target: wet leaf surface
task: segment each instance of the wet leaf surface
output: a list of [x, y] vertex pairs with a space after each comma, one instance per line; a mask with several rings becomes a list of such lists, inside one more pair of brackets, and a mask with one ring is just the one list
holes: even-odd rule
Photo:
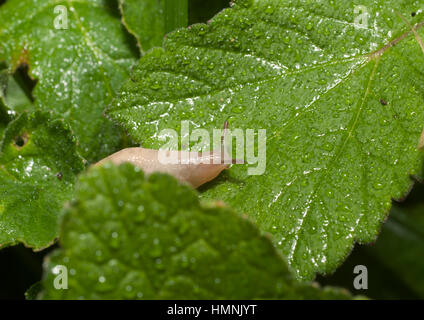
[[[180, 129], [182, 120], [189, 120], [193, 128], [220, 129], [227, 118], [231, 128], [267, 129], [267, 152], [266, 173], [260, 176], [247, 175], [247, 165], [233, 166], [230, 171], [204, 189], [203, 197], [223, 200], [240, 212], [245, 212], [265, 231], [272, 233], [274, 242], [287, 257], [290, 264], [300, 279], [312, 279], [316, 273], [331, 273], [347, 256], [355, 242], [364, 243], [374, 241], [391, 206], [391, 198], [402, 198], [411, 186], [410, 175], [420, 175], [423, 157], [417, 146], [424, 121], [424, 77], [421, 71], [424, 57], [412, 33], [395, 11], [399, 11], [412, 25], [423, 26], [424, 15], [418, 1], [317, 1], [238, 0], [231, 8], [220, 13], [208, 24], [193, 25], [190, 30], [180, 30], [167, 36], [164, 49], [155, 49], [141, 59], [128, 82], [124, 86], [119, 98], [108, 112], [110, 116], [124, 125], [133, 138], [145, 147], [158, 148], [164, 144], [159, 133], [163, 128]], [[368, 26], [354, 22], [362, 11], [355, 12], [355, 5], [365, 6], [368, 13]], [[424, 36], [423, 28], [418, 28], [419, 35]]]
[[123, 17], [122, 20], [128, 31], [136, 37], [138, 45], [142, 53], [146, 52], [153, 47], [161, 47], [165, 33], [164, 4], [164, 0], [120, 0], [120, 9]]
[[[60, 249], [54, 251], [45, 261], [45, 272], [42, 283], [44, 289], [38, 297], [45, 299], [252, 299], [256, 298], [283, 299], [350, 299], [347, 291], [331, 288], [320, 289], [316, 284], [301, 284], [294, 279], [285, 262], [267, 237], [263, 236], [253, 224], [221, 204], [201, 204], [195, 191], [190, 187], [178, 184], [177, 180], [167, 175], [154, 174], [146, 178], [140, 170], [129, 164], [118, 167], [109, 165], [92, 169], [80, 178], [76, 199], [66, 210], [61, 230]], [[56, 290], [53, 283], [61, 284], [60, 275], [64, 269], [60, 266], [66, 266], [68, 273], [68, 290]]]
[[132, 46], [130, 38], [120, 23], [119, 11], [116, 2], [103, 0], [83, 1], [64, 1], [10, 0], [0, 7], [0, 43], [0, 60], [6, 60], [11, 74], [19, 65], [29, 65], [29, 77], [38, 81], [33, 93], [36, 109], [53, 111], [56, 116], [67, 120], [78, 139], [80, 153], [90, 161], [95, 161], [113, 152], [120, 142], [120, 131], [101, 114], [111, 101], [123, 80], [127, 78], [129, 70], [137, 55]]
[[73, 194], [73, 186], [76, 179], [76, 175], [84, 169], [84, 164], [82, 158], [76, 154], [76, 143], [69, 128], [60, 120], [52, 120], [49, 113], [37, 112], [33, 114], [24, 113], [8, 124], [0, 148], [0, 247], [22, 243], [36, 250], [44, 248], [52, 244], [58, 234], [58, 225], [62, 206], [64, 202], [71, 199]]

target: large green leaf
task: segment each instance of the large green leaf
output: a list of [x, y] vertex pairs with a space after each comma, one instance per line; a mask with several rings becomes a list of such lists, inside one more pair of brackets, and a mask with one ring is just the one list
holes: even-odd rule
[[41, 249], [51, 244], [58, 235], [58, 223], [63, 202], [70, 199], [72, 195], [76, 174], [83, 170], [84, 166], [83, 160], [77, 155], [75, 141], [68, 127], [60, 120], [52, 120], [49, 113], [37, 112], [33, 114], [24, 113], [16, 119], [9, 123], [0, 146], [0, 247], [11, 245], [21, 242], [35, 249]]
[[[167, 175], [154, 174], [146, 178], [141, 170], [127, 163], [118, 167], [107, 164], [103, 167], [94, 168], [80, 178], [76, 198], [66, 210], [62, 225], [60, 242], [61, 248], [54, 251], [45, 261], [45, 273], [42, 280], [43, 291], [39, 297], [46, 299], [241, 299], [263, 298], [296, 299], [345, 299], [349, 297], [346, 291], [328, 288], [323, 290], [315, 285], [298, 283], [291, 275], [287, 266], [268, 238], [262, 235], [252, 223], [219, 204], [201, 204], [194, 190], [187, 186], [178, 184], [177, 180]], [[55, 289], [54, 285], [56, 277], [65, 270], [58, 265], [68, 268], [68, 290]], [[59, 278], [57, 284], [64, 284]]]
[[[90, 161], [98, 159], [115, 150], [120, 138], [120, 133], [110, 122], [102, 116], [102, 112], [110, 102], [121, 83], [128, 75], [129, 68], [134, 61], [136, 54], [132, 48], [127, 34], [120, 23], [118, 8], [114, 8], [115, 2], [103, 0], [64, 1], [10, 0], [0, 7], [0, 43], [0, 60], [4, 59], [8, 64], [11, 73], [21, 64], [28, 64], [30, 76], [38, 81], [33, 93], [36, 107], [43, 110], [52, 110], [60, 117], [70, 121], [72, 129], [78, 138], [79, 150]], [[66, 10], [67, 26], [63, 23], [65, 16], [61, 8]]]
[[152, 48], [161, 46], [165, 33], [164, 4], [164, 0], [119, 0], [122, 16], [122, 20], [127, 29], [136, 37], [138, 45], [142, 53]]
[[[163, 144], [157, 131], [166, 128], [179, 129], [182, 120], [190, 120], [192, 127], [221, 128], [225, 120], [229, 118], [231, 128], [267, 129], [267, 163], [265, 175], [255, 176], [246, 174], [248, 165], [235, 166], [204, 190], [204, 196], [220, 199], [255, 219], [262, 230], [272, 233], [274, 241], [286, 256], [300, 278], [311, 279], [315, 272], [327, 273], [332, 271], [343, 261], [355, 242], [366, 243], [374, 241], [391, 205], [391, 198], [401, 198], [411, 186], [410, 175], [421, 173], [423, 156], [416, 146], [424, 123], [424, 77], [422, 71], [424, 56], [407, 24], [395, 12], [396, 8], [414, 24], [423, 25], [424, 14], [416, 0], [315, 1], [311, 0], [238, 0], [232, 7], [220, 13], [207, 25], [193, 25], [190, 30], [180, 30], [168, 36], [164, 48], [154, 50], [142, 58], [121, 93], [120, 98], [109, 111], [109, 115], [124, 125], [133, 137], [147, 147], [157, 148]], [[364, 5], [369, 13], [368, 27], [356, 25], [355, 5]]]

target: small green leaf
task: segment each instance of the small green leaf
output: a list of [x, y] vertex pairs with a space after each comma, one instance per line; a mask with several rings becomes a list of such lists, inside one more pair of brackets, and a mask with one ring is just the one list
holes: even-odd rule
[[[363, 0], [359, 11], [354, 1], [268, 0], [237, 0], [231, 9], [224, 10], [207, 24], [193, 25], [189, 30], [181, 29], [167, 36], [164, 47], [153, 50], [142, 58], [121, 93], [120, 98], [109, 111], [109, 115], [124, 125], [135, 140], [145, 147], [158, 148], [164, 144], [160, 130], [165, 129], [180, 129], [182, 120], [189, 120], [192, 126], [209, 129], [222, 128], [224, 121], [229, 120], [230, 128], [267, 129], [267, 158], [265, 175], [257, 176], [247, 175], [247, 165], [235, 166], [203, 190], [205, 198], [221, 199], [239, 211], [247, 213], [264, 231], [272, 233], [274, 241], [286, 256], [299, 278], [313, 279], [315, 272], [330, 273], [347, 257], [355, 242], [366, 243], [374, 241], [391, 205], [391, 198], [401, 198], [411, 187], [410, 175], [421, 174], [423, 155], [417, 148], [424, 121], [424, 77], [421, 72], [424, 61], [424, 56], [410, 29], [393, 10], [398, 10], [415, 25], [423, 38], [424, 15], [415, 0]], [[367, 25], [358, 24], [366, 18], [357, 19], [361, 13], [367, 16]]]
[[135, 60], [137, 54], [130, 44], [129, 37], [120, 23], [118, 9], [113, 2], [105, 0], [60, 1], [8, 0], [0, 9], [0, 43], [0, 59], [8, 62], [10, 74], [20, 65], [25, 64], [29, 66], [29, 76], [38, 81], [34, 89], [35, 108], [43, 110], [52, 110], [58, 118], [64, 118], [69, 121], [79, 143], [79, 151], [91, 162], [108, 155], [115, 150], [120, 140], [120, 133], [112, 123], [101, 115], [111, 101], [123, 80], [127, 78], [129, 69]]
[[25, 293], [25, 299], [28, 300], [36, 300], [38, 295], [42, 290], [42, 286], [40, 282], [37, 282], [31, 286]]
[[9, 75], [7, 68], [0, 70], [0, 121], [7, 124], [15, 115], [33, 107], [31, 99], [27, 95], [22, 88], [18, 83], [13, 76]]
[[71, 198], [73, 193], [73, 186], [77, 174], [84, 169], [83, 160], [77, 155], [75, 141], [68, 127], [60, 120], [52, 120], [50, 114], [37, 112], [33, 114], [24, 113], [9, 124], [4, 134], [3, 140], [0, 146], [0, 247], [21, 243], [38, 250], [47, 247], [54, 241], [58, 234], [58, 223], [63, 203]]
[[[253, 224], [222, 205], [200, 203], [194, 190], [187, 186], [181, 185], [172, 177], [160, 174], [154, 174], [146, 178], [141, 170], [129, 164], [125, 164], [118, 167], [109, 165], [92, 169], [80, 178], [76, 198], [66, 210], [61, 230], [60, 249], [55, 250], [45, 261], [45, 271], [42, 281], [43, 289], [40, 298], [47, 299], [256, 299], [260, 298], [279, 299], [346, 299], [351, 298], [346, 291], [331, 288], [321, 289], [316, 285], [298, 283], [291, 275], [287, 266], [268, 238], [262, 235]], [[64, 271], [65, 266], [67, 271], [67, 290], [62, 290]]]
[[164, 0], [120, 0], [120, 8], [122, 15], [122, 20], [128, 31], [136, 37], [138, 45], [142, 53], [146, 52], [153, 47], [161, 47], [165, 33], [164, 4]]

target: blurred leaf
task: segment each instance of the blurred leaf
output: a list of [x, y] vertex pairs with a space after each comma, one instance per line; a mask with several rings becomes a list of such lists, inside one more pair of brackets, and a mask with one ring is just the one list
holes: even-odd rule
[[157, 47], [161, 46], [165, 33], [164, 6], [164, 0], [120, 0], [120, 8], [122, 15], [122, 20], [128, 31], [136, 37], [138, 45], [142, 53], [146, 52], [153, 47]]
[[354, 292], [353, 281], [354, 275], [353, 270], [356, 265], [365, 265], [368, 270], [369, 288], [365, 291], [367, 296], [373, 299], [418, 299], [423, 297], [422, 286], [424, 275], [423, 217], [424, 213], [424, 203], [423, 199], [424, 185], [417, 182], [405, 201], [395, 203], [390, 213], [388, 221], [383, 226], [380, 235], [375, 243], [367, 246], [356, 246], [352, 253], [340, 268], [332, 275], [325, 277], [319, 277], [319, 282], [328, 285], [342, 286]]
[[5, 109], [5, 106], [4, 106], [2, 101], [0, 99], [0, 141], [1, 141], [3, 134], [7, 125], [8, 121], [7, 109]]
[[[189, 17], [182, 17], [180, 23], [175, 22], [174, 26], [171, 25], [165, 26], [165, 0], [120, 0], [120, 8], [122, 15], [122, 20], [128, 31], [136, 37], [138, 45], [141, 50], [142, 54], [154, 47], [158, 47], [162, 46], [166, 30], [173, 31], [178, 28], [187, 26], [187, 19], [189, 19], [191, 24], [202, 22], [206, 22], [210, 18], [224, 8], [229, 6], [229, 0], [211, 0], [207, 1], [201, 0], [195, 0], [188, 1], [188, 9], [186, 0], [180, 5]], [[172, 18], [180, 7], [167, 9]], [[179, 1], [172, 0], [167, 3], [176, 6]], [[168, 24], [174, 24], [172, 21]]]
[[15, 113], [21, 113], [34, 108], [33, 102], [31, 100], [30, 95], [28, 95], [17, 80], [16, 80], [15, 76], [8, 76], [7, 87], [5, 93], [5, 101], [7, 106]]
[[[253, 224], [219, 203], [206, 205], [199, 202], [196, 192], [188, 186], [178, 184], [177, 180], [167, 175], [154, 174], [146, 178], [139, 169], [129, 164], [125, 164], [119, 167], [107, 165], [91, 169], [87, 174], [81, 176], [76, 199], [66, 210], [61, 230], [60, 249], [53, 252], [45, 261], [45, 272], [42, 282], [44, 290], [41, 294], [42, 299], [264, 299], [349, 299], [350, 295], [346, 291], [332, 288], [321, 289], [316, 285], [298, 283], [291, 275], [285, 262], [275, 249], [268, 237], [263, 236]], [[56, 290], [53, 283], [60, 273], [58, 265], [66, 267], [69, 272], [67, 290]]]
[[375, 255], [378, 259], [419, 296], [424, 299], [424, 204], [422, 203], [409, 208], [407, 207], [394, 206], [390, 214], [390, 217], [384, 226], [380, 235], [374, 246], [367, 249], [371, 253]]
[[230, 6], [230, 0], [210, 0], [206, 1], [202, 0], [189, 0], [189, 25], [197, 23], [205, 23], [221, 10]]
[[41, 279], [43, 258], [50, 250], [48, 249], [41, 252], [34, 252], [32, 249], [24, 247], [24, 245], [17, 245], [0, 250], [0, 300], [8, 300], [25, 299], [25, 291], [33, 284]]
[[[361, 245], [357, 244], [351, 253], [340, 267], [334, 273], [317, 277], [317, 281], [323, 285], [342, 287], [355, 294], [360, 294], [365, 295], [371, 299], [419, 299], [418, 295], [395, 273], [384, 264], [378, 257], [374, 250], [372, 245]], [[366, 266], [368, 278], [368, 289], [356, 289], [353, 282], [357, 275], [353, 272], [356, 265], [361, 265]]]
[[188, 27], [188, 0], [164, 0], [165, 26], [165, 34], [175, 30], [179, 28]]
[[25, 293], [25, 299], [28, 300], [36, 300], [38, 295], [42, 290], [42, 286], [40, 282], [37, 282], [31, 286]]

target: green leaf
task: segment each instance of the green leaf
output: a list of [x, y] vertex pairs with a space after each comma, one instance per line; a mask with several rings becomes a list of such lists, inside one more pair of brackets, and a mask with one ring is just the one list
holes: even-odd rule
[[[398, 10], [414, 24], [423, 25], [424, 15], [414, 0], [313, 1], [309, 0], [238, 0], [232, 7], [221, 12], [207, 25], [194, 25], [188, 30], [179, 30], [167, 37], [163, 49], [155, 49], [141, 59], [128, 82], [124, 85], [120, 97], [107, 113], [124, 125], [135, 140], [147, 147], [158, 148], [163, 145], [159, 131], [165, 128], [179, 129], [183, 120], [189, 120], [192, 126], [209, 129], [220, 128], [228, 118], [231, 128], [267, 129], [267, 161], [265, 174], [259, 176], [247, 175], [247, 165], [233, 166], [227, 173], [204, 189], [204, 197], [220, 199], [254, 219], [263, 231], [272, 232], [274, 241], [286, 256], [299, 278], [312, 279], [315, 272], [330, 273], [345, 259], [355, 242], [366, 243], [374, 241], [390, 207], [392, 198], [401, 198], [411, 187], [410, 175], [421, 173], [423, 157], [417, 146], [424, 122], [424, 77], [421, 71], [424, 57], [410, 29], [393, 10]], [[368, 13], [368, 28], [356, 26], [355, 4], [366, 6]]]
[[[251, 299], [256, 298], [301, 299], [346, 299], [350, 297], [346, 291], [331, 288], [321, 289], [316, 285], [298, 283], [291, 275], [283, 259], [275, 249], [268, 237], [263, 236], [252, 223], [220, 204], [201, 204], [194, 190], [187, 186], [181, 185], [172, 177], [161, 174], [154, 174], [146, 178], [141, 170], [129, 164], [125, 164], [118, 167], [107, 164], [103, 167], [94, 168], [80, 178], [76, 198], [67, 209], [62, 224], [60, 242], [61, 248], [54, 251], [45, 261], [45, 271], [42, 281], [43, 289], [40, 298], [47, 299]], [[60, 277], [64, 266], [68, 269], [68, 290], [56, 290], [54, 284], [63, 284]]]
[[3, 140], [0, 146], [0, 247], [16, 244], [20, 242], [37, 250], [50, 246], [58, 235], [58, 223], [63, 202], [71, 198], [73, 193], [73, 186], [77, 174], [84, 169], [84, 162], [77, 154], [75, 141], [68, 127], [60, 120], [52, 120], [49, 113], [37, 112], [33, 114], [24, 113], [9, 124], [4, 134]]
[[16, 114], [17, 113], [21, 113], [34, 108], [33, 104], [30, 97], [24, 91], [17, 80], [12, 76], [8, 76], [7, 81], [7, 86], [5, 92], [5, 97], [4, 97], [6, 105], [8, 106], [12, 113]]
[[7, 69], [5, 69], [0, 71], [0, 103], [2, 106], [3, 110], [7, 110], [7, 116], [2, 116], [0, 121], [12, 118], [17, 114], [15, 113], [20, 113], [33, 107], [31, 100], [16, 80], [14, 76], [9, 75]]
[[417, 294], [424, 299], [424, 204], [419, 204], [409, 208], [403, 208], [398, 206], [394, 206], [390, 214], [390, 218], [384, 226], [378, 240], [372, 248], [369, 248], [369, 252], [375, 257], [381, 261], [384, 265], [401, 279]]
[[179, 28], [187, 27], [188, 23], [188, 0], [164, 0], [164, 4], [165, 26], [165, 32], [168, 33], [175, 30]]
[[20, 65], [25, 64], [29, 66], [29, 76], [38, 81], [33, 93], [37, 109], [54, 111], [57, 116], [69, 120], [72, 129], [78, 139], [80, 152], [90, 161], [94, 161], [109, 154], [116, 149], [120, 139], [120, 133], [113, 124], [102, 116], [103, 111], [111, 101], [123, 80], [127, 78], [129, 69], [135, 59], [136, 53], [132, 49], [128, 35], [120, 23], [119, 12], [110, 1], [103, 0], [62, 1], [9, 0], [0, 9], [0, 41], [2, 45], [0, 49], [0, 60], [4, 59], [8, 63], [10, 74]]
[[139, 48], [143, 54], [153, 47], [161, 47], [165, 33], [164, 4], [164, 0], [120, 0], [120, 8], [122, 15], [122, 20], [128, 31], [136, 37]]
[[[3, 134], [4, 131], [7, 125], [10, 121], [11, 119], [10, 111], [7, 107], [6, 105], [5, 94], [7, 87], [8, 77], [7, 72], [3, 70], [0, 70], [0, 141], [1, 141]], [[1, 69], [1, 65], [0, 64], [0, 69]]]
[[[180, 27], [187, 27], [189, 18], [192, 23], [203, 22], [210, 18], [216, 13], [229, 4], [229, 0], [210, 1], [206, 2], [202, 0], [193, 1], [189, 1], [187, 6], [187, 0], [183, 0], [183, 3], [178, 3], [181, 1], [171, 0], [167, 2], [169, 6], [165, 11], [166, 1], [162, 0], [120, 0], [120, 8], [122, 16], [122, 21], [128, 31], [135, 36], [137, 42], [142, 54], [144, 54], [152, 48], [162, 46], [163, 41], [166, 30], [173, 31]], [[184, 14], [176, 16], [177, 10]], [[165, 12], [171, 17], [165, 17]], [[178, 21], [173, 20], [178, 17]]]

